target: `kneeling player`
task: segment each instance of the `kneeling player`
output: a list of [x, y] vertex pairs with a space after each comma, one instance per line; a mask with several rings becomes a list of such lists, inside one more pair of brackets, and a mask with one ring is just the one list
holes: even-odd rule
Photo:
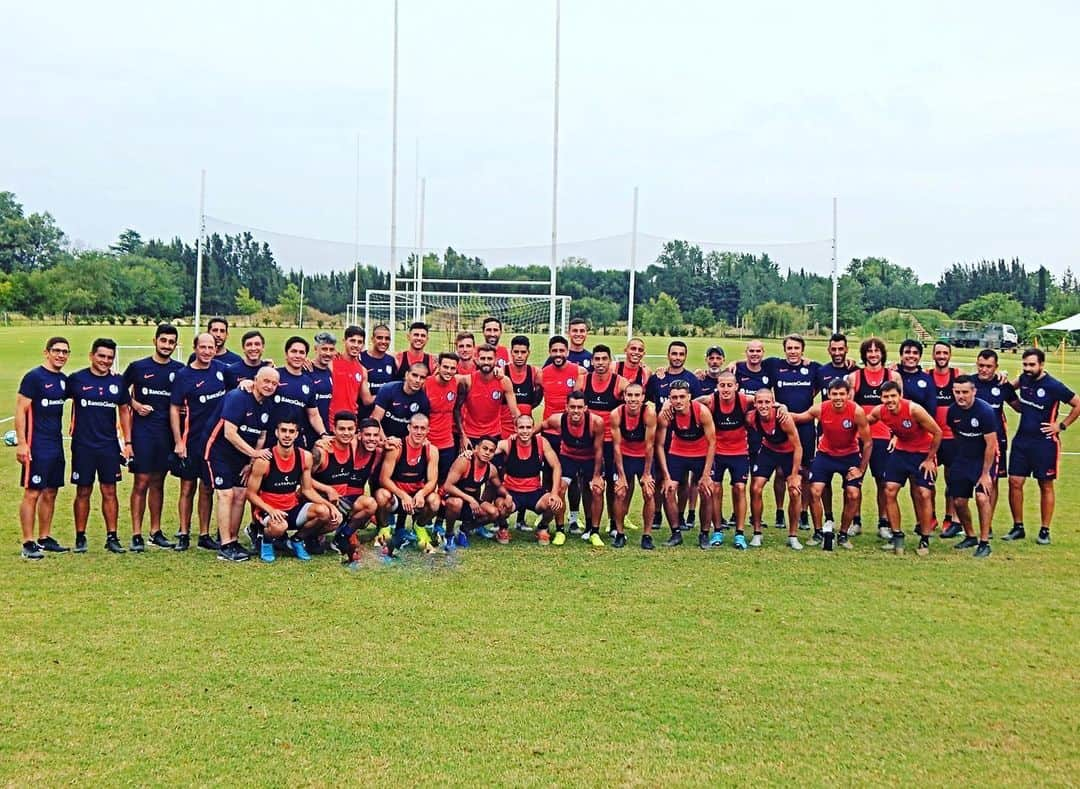
[[443, 484], [445, 496], [446, 538], [445, 548], [449, 553], [456, 547], [454, 523], [460, 519], [463, 531], [482, 524], [499, 523], [495, 539], [502, 545], [511, 541], [505, 518], [513, 511], [513, 502], [500, 482], [497, 470], [491, 462], [499, 442], [492, 436], [483, 436], [474, 441], [471, 457], [459, 456], [452, 464]]
[[611, 412], [611, 430], [616, 474], [614, 484], [616, 495], [614, 513], [616, 533], [612, 547], [620, 548], [626, 546], [625, 520], [632, 498], [635, 484], [640, 485], [644, 502], [642, 513], [643, 533], [640, 547], [646, 550], [653, 550], [652, 530], [655, 507], [655, 482], [651, 472], [655, 448], [656, 413], [652, 404], [644, 402], [644, 387], [638, 382], [627, 384], [624, 394], [624, 404], [617, 407]]
[[791, 419], [780, 420], [776, 414], [775, 396], [771, 388], [764, 387], [757, 390], [754, 396], [754, 410], [747, 414], [747, 424], [761, 439], [760, 447], [751, 470], [750, 505], [753, 534], [751, 546], [758, 547], [762, 543], [763, 492], [770, 477], [775, 474], [776, 479], [786, 480], [789, 495], [787, 523], [789, 548], [801, 551], [803, 547], [797, 536], [801, 506], [801, 474], [803, 450], [798, 429]]
[[363, 420], [360, 424], [360, 435], [357, 441], [357, 420], [355, 412], [339, 411], [334, 416], [333, 437], [328, 441], [317, 444], [314, 453], [313, 481], [316, 489], [341, 512], [342, 522], [334, 534], [333, 546], [348, 561], [356, 561], [360, 541], [357, 533], [375, 519], [378, 509], [376, 499], [364, 490], [381, 460], [380, 449], [381, 430], [378, 422], [372, 419]]
[[[247, 483], [246, 496], [253, 508], [256, 520], [262, 525], [263, 532], [259, 550], [261, 559], [266, 562], [275, 561], [274, 540], [286, 537], [287, 545], [298, 559], [306, 561], [311, 559], [305, 547], [305, 540], [319, 536], [330, 531], [340, 523], [341, 516], [337, 509], [324, 499], [314, 487], [311, 476], [312, 457], [310, 453], [294, 446], [299, 434], [299, 427], [293, 415], [279, 421], [275, 431], [277, 443], [269, 452], [269, 460], [261, 457], [254, 460]], [[289, 531], [296, 532], [290, 539], [287, 535]]]
[[[563, 511], [563, 494], [565, 490], [559, 458], [543, 435], [533, 435], [534, 422], [530, 414], [522, 414], [515, 419], [515, 437], [499, 441], [497, 451], [505, 456], [503, 483], [512, 500], [514, 510], [522, 513], [530, 509], [542, 518], [536, 532], [537, 542], [547, 545], [551, 540], [548, 525], [552, 517]], [[542, 476], [545, 462], [552, 471], [552, 492], [546, 492], [543, 487]], [[565, 529], [559, 526], [553, 543], [560, 546], [566, 541]]]
[[929, 551], [929, 536], [933, 528], [934, 485], [937, 462], [936, 458], [943, 432], [933, 418], [923, 407], [902, 397], [900, 385], [893, 381], [885, 381], [880, 388], [881, 404], [875, 407], [867, 417], [871, 425], [881, 420], [892, 433], [884, 475], [886, 511], [891, 532], [890, 544], [885, 547], [899, 554], [903, 552], [904, 533], [901, 529], [898, 496], [901, 487], [910, 480], [916, 518], [916, 530], [919, 536], [918, 555], [926, 555]]
[[[388, 445], [385, 451], [379, 478], [380, 487], [376, 491], [376, 499], [383, 514], [397, 513], [396, 524], [390, 536], [383, 533], [382, 537], [390, 555], [404, 543], [414, 538], [424, 554], [435, 551], [426, 527], [441, 504], [436, 491], [439, 453], [427, 440], [429, 421], [424, 413], [416, 413], [409, 419], [406, 438], [399, 444]], [[413, 528], [411, 535], [405, 530], [406, 516], [412, 516]]]

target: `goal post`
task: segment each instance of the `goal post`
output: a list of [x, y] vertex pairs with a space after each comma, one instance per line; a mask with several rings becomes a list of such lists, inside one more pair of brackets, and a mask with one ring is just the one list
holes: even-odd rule
[[[519, 334], [565, 334], [569, 319], [570, 297], [565, 295], [527, 294], [506, 291], [482, 292], [459, 290], [421, 290], [418, 295], [415, 290], [371, 290], [365, 291], [362, 304], [355, 305], [357, 317], [361, 318], [366, 334], [370, 339], [374, 326], [390, 323], [392, 295], [396, 331], [402, 331], [413, 321], [420, 320], [428, 324], [432, 333], [444, 332], [450, 341], [460, 331], [474, 331], [478, 336], [484, 319], [491, 315], [502, 321], [504, 335]], [[482, 281], [484, 287], [502, 287], [520, 283], [487, 281]], [[481, 281], [471, 280], [452, 283], [455, 287], [476, 287]], [[554, 329], [549, 326], [553, 303], [556, 320]], [[451, 283], [439, 281], [437, 286], [444, 287]], [[431, 283], [424, 281], [425, 288]]]

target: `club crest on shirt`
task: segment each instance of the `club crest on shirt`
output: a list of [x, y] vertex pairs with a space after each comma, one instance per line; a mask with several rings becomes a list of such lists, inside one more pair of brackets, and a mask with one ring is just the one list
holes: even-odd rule
[[852, 420], [847, 419], [843, 419], [842, 424], [843, 428], [848, 429], [849, 429], [854, 426]]

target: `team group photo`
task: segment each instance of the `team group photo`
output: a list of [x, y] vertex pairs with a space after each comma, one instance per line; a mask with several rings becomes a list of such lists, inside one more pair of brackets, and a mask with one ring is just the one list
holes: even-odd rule
[[1080, 5], [1064, 3], [765, 4], [370, 0], [362, 3], [12, 3], [3, 15], [0, 187], [0, 590], [0, 786], [507, 787], [1070, 787], [1080, 774], [1080, 190]]

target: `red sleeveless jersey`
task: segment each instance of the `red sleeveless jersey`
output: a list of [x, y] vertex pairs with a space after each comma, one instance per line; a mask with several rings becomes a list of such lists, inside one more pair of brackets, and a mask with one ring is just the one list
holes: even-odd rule
[[689, 410], [683, 414], [674, 413], [669, 426], [672, 435], [668, 454], [691, 458], [704, 458], [708, 449], [708, 440], [701, 425], [701, 414], [705, 407], [699, 403], [691, 401]]
[[456, 378], [445, 384], [436, 374], [425, 379], [424, 388], [430, 404], [428, 441], [438, 449], [447, 449], [454, 446], [454, 410], [457, 402], [458, 384]]
[[837, 457], [858, 453], [860, 449], [858, 438], [858, 429], [855, 423], [855, 412], [856, 404], [849, 400], [840, 411], [836, 410], [831, 402], [822, 405], [821, 409], [820, 426], [821, 434], [818, 444], [818, 451], [824, 454]]
[[880, 421], [888, 427], [897, 438], [895, 450], [921, 453], [925, 453], [929, 450], [932, 440], [931, 435], [919, 425], [911, 414], [911, 401], [901, 398], [898, 413], [893, 414], [882, 404], [880, 411]]
[[501, 379], [493, 376], [486, 381], [478, 370], [471, 375], [471, 383], [462, 407], [463, 427], [466, 435], [471, 438], [486, 436], [496, 437], [500, 435], [500, 413], [503, 403], [503, 391]]
[[560, 369], [553, 364], [543, 367], [541, 374], [541, 379], [544, 396], [544, 407], [542, 419], [546, 419], [555, 414], [565, 411], [566, 402], [569, 394], [575, 390], [580, 370], [579, 366], [567, 361]]

